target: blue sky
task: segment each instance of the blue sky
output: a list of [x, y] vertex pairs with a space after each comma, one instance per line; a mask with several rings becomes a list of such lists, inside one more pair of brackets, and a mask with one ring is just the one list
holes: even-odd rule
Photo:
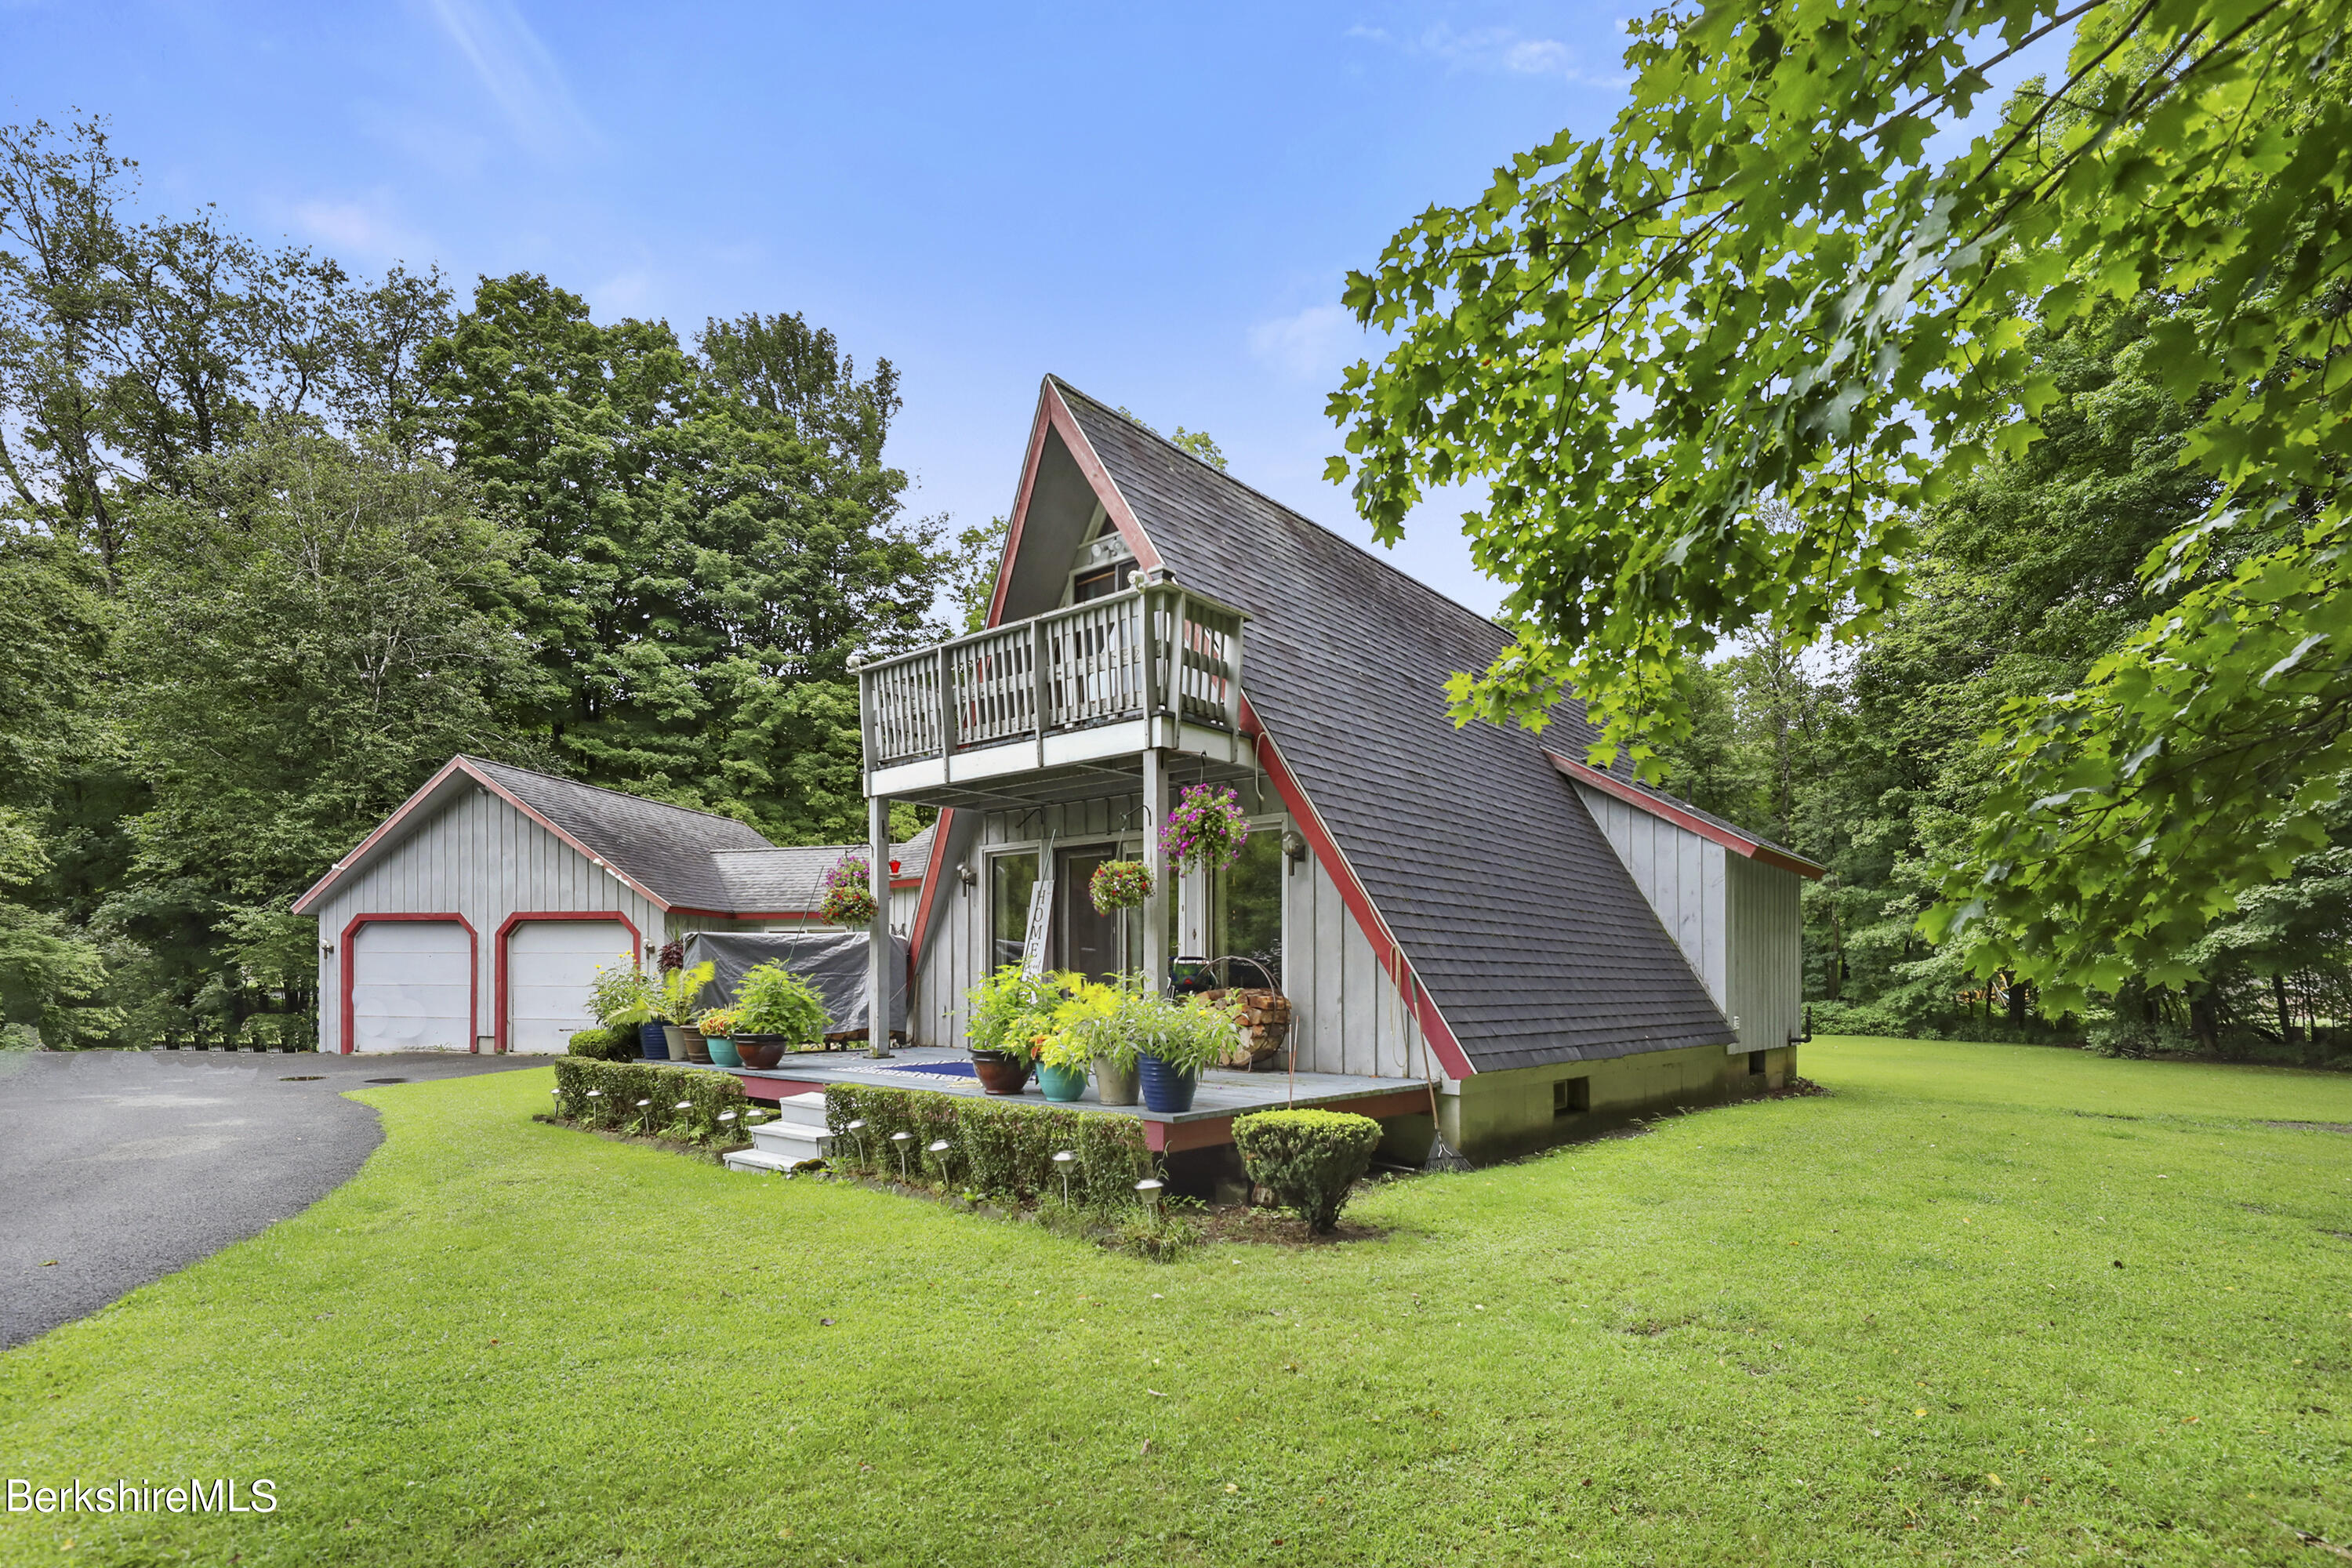
[[[1598, 132], [1621, 100], [1619, 22], [1634, 5], [633, 6], [434, 0], [282, 6], [0, 0], [0, 120], [110, 114], [120, 151], [141, 161], [149, 205], [181, 212], [209, 201], [233, 227], [310, 244], [361, 269], [436, 261], [467, 291], [476, 274], [536, 270], [589, 298], [600, 317], [665, 316], [685, 335], [711, 315], [796, 310], [834, 331], [862, 363], [886, 354], [901, 367], [906, 403], [890, 456], [919, 480], [916, 509], [977, 521], [1008, 506], [1040, 375], [1051, 370], [1156, 425], [1210, 430], [1240, 476], [1330, 526], [1367, 537], [1320, 469], [1338, 444], [1322, 403], [1362, 341], [1336, 305], [1342, 278], [1425, 205], [1475, 197], [1494, 164], [1569, 126]], [[1469, 567], [1452, 507], [1426, 507], [1395, 557], [1407, 570], [1485, 611], [1498, 595]]]

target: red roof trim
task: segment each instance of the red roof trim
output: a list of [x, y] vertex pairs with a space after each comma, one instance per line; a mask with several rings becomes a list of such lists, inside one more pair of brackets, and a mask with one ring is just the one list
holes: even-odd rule
[[940, 885], [944, 858], [942, 851], [951, 829], [954, 808], [941, 807], [932, 826], [933, 837], [931, 853], [927, 862], [909, 935], [908, 968], [910, 990], [914, 979], [919, 973], [924, 945]]
[[1056, 430], [1135, 557], [1139, 569], [1151, 569], [1162, 563], [1137, 518], [1077, 426], [1075, 418], [1050, 376], [1044, 382], [1010, 521], [987, 620], [988, 626], [999, 625], [1040, 464], [1047, 430]]
[[1423, 1037], [1451, 1078], [1458, 1081], [1473, 1076], [1477, 1070], [1411, 965], [1400, 942], [1390, 931], [1301, 785], [1288, 769], [1273, 737], [1264, 728], [1244, 694], [1242, 704], [1244, 731], [1255, 733], [1259, 761], [1288, 811], [1330, 875], [1346, 905], [1422, 1026]]
[[1815, 880], [1823, 876], [1827, 868], [1780, 849], [1728, 827], [1706, 820], [1597, 769], [1547, 751], [1546, 757], [1569, 779], [1589, 786], [1748, 858]]
[[299, 915], [311, 912], [313, 906], [357, 864], [362, 856], [390, 834], [453, 773], [461, 773], [551, 833], [558, 839], [665, 912], [674, 907], [530, 806], [461, 756], [452, 759], [357, 847], [291, 905], [290, 912]]

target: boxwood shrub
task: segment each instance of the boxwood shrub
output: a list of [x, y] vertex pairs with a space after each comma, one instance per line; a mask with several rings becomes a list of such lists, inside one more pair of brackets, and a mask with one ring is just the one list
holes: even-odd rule
[[[1068, 1148], [1078, 1155], [1068, 1181], [1072, 1203], [1108, 1210], [1134, 1201], [1133, 1184], [1151, 1171], [1151, 1158], [1138, 1119], [912, 1089], [835, 1084], [826, 1089], [828, 1127], [835, 1140], [831, 1163], [840, 1169], [897, 1180], [901, 1164], [890, 1134], [903, 1130], [914, 1136], [907, 1150], [908, 1173], [951, 1188], [967, 1188], [1009, 1205], [1062, 1193], [1062, 1174], [1050, 1157]], [[943, 1138], [951, 1145], [942, 1155], [931, 1155], [928, 1145]], [[847, 1128], [856, 1120], [866, 1124], [854, 1134]]]
[[638, 1062], [606, 1061], [580, 1057], [565, 1057], [555, 1059], [558, 1114], [590, 1128], [650, 1134], [719, 1149], [748, 1143], [752, 1107], [737, 1078], [725, 1072]]
[[570, 1037], [569, 1056], [605, 1061], [633, 1061], [639, 1058], [641, 1045], [637, 1032], [634, 1027], [601, 1026], [575, 1033]]
[[1233, 1124], [1234, 1139], [1252, 1181], [1270, 1190], [1277, 1202], [1297, 1213], [1316, 1234], [1333, 1231], [1353, 1183], [1362, 1175], [1382, 1134], [1379, 1121], [1360, 1115], [1308, 1109], [1271, 1110], [1237, 1117]]

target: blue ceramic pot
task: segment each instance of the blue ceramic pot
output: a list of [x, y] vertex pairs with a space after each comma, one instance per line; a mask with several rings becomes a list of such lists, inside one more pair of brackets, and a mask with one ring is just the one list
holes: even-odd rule
[[1038, 1068], [1038, 1076], [1045, 1099], [1053, 1101], [1075, 1101], [1082, 1097], [1087, 1082], [1085, 1068], [1063, 1068], [1041, 1063]]
[[640, 1026], [641, 1053], [643, 1059], [666, 1061], [670, 1058], [663, 1026], [656, 1022], [648, 1022]]
[[730, 1068], [739, 1068], [743, 1065], [732, 1041], [723, 1037], [706, 1037], [706, 1045], [712, 1062], [716, 1065]]
[[1150, 1053], [1139, 1053], [1138, 1058], [1138, 1069], [1142, 1100], [1147, 1110], [1166, 1114], [1182, 1113], [1192, 1109], [1198, 1084], [1198, 1069], [1178, 1071]]

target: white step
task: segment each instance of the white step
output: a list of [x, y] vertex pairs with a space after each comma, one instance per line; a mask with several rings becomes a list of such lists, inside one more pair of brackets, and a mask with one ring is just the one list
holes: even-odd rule
[[759, 1152], [782, 1160], [789, 1163], [826, 1158], [832, 1147], [834, 1140], [819, 1127], [813, 1127], [801, 1121], [772, 1121], [753, 1126], [751, 1131], [754, 1148]]
[[826, 1131], [826, 1103], [823, 1091], [811, 1091], [785, 1098], [778, 1102], [774, 1111], [769, 1114], [763, 1124], [774, 1125], [780, 1122], [804, 1127], [814, 1134]]
[[724, 1167], [730, 1171], [758, 1173], [777, 1173], [788, 1175], [792, 1173], [793, 1161], [754, 1149], [730, 1152], [722, 1157]]

